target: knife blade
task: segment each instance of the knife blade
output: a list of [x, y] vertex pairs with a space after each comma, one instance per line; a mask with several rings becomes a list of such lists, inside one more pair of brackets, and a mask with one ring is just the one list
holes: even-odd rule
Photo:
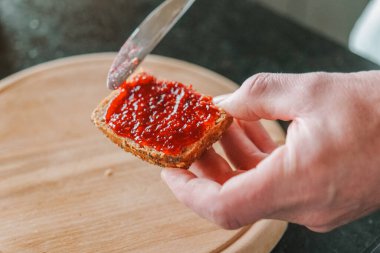
[[157, 45], [183, 15], [191, 6], [196, 0], [166, 0], [150, 13], [138, 27], [134, 31], [121, 48], [113, 62], [108, 73], [107, 82], [107, 87], [110, 89], [116, 89], [128, 78], [142, 61]]

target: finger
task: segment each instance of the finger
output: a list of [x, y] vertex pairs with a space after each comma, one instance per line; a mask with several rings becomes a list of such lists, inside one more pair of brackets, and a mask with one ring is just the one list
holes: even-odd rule
[[179, 169], [163, 169], [161, 173], [162, 177], [178, 200], [186, 205], [200, 216], [221, 226], [227, 229], [234, 229], [242, 226], [234, 216], [238, 209], [245, 208], [244, 205], [238, 206], [229, 205], [237, 196], [228, 195], [228, 197], [221, 194], [221, 185], [209, 179], [195, 177], [195, 175], [188, 171]]
[[230, 179], [221, 188], [220, 193], [225, 199], [230, 200], [228, 206], [235, 207], [230, 215], [237, 218], [237, 224], [246, 225], [260, 219], [276, 217], [280, 219], [286, 220], [286, 216], [282, 214], [282, 210], [287, 209], [287, 200], [291, 199], [291, 205], [293, 196], [287, 197], [288, 192], [287, 189], [292, 187], [281, 182], [287, 181], [286, 165], [285, 158], [287, 154], [285, 147], [280, 147], [258, 165], [255, 170], [250, 170], [245, 173]]
[[202, 217], [207, 219], [211, 221], [214, 221], [211, 214], [213, 206], [219, 202], [219, 193], [221, 186], [220, 184], [216, 182], [206, 178], [198, 178], [191, 172], [186, 170], [180, 169], [162, 169], [161, 176], [163, 180], [168, 186], [179, 201], [183, 203], [195, 212]]
[[217, 182], [222, 184], [230, 178], [239, 173], [232, 170], [228, 163], [219, 154], [218, 155], [212, 147], [204, 153], [201, 158], [196, 161], [191, 165], [190, 170], [192, 172], [199, 178], [206, 178]]
[[272, 152], [277, 146], [259, 121], [248, 121], [238, 120], [237, 122], [243, 130], [247, 136], [260, 150], [261, 151], [268, 154]]
[[275, 120], [273, 119], [289, 120], [293, 119], [313, 107], [311, 105], [316, 93], [320, 91], [322, 86], [317, 84], [323, 83], [328, 76], [327, 74], [319, 73], [295, 74], [281, 74], [261, 73], [251, 77], [245, 81], [239, 89], [218, 104], [218, 105], [235, 118], [247, 120], [256, 120], [261, 118]]
[[235, 121], [223, 135], [220, 142], [228, 158], [233, 165], [238, 169], [242, 170], [246, 170], [254, 168], [257, 164], [267, 156], [266, 154], [262, 153], [248, 137], [236, 122]]
[[176, 197], [187, 206], [196, 212], [198, 215], [216, 223], [225, 228], [231, 229], [240, 227], [244, 225], [250, 224], [262, 218], [269, 217], [281, 207], [282, 199], [287, 192], [278, 188], [278, 183], [282, 180], [281, 176], [284, 176], [283, 170], [285, 149], [282, 147], [272, 153], [272, 155], [259, 164], [258, 168], [231, 178], [222, 186], [216, 182], [205, 178], [197, 178], [194, 174], [189, 171], [178, 169], [164, 169], [162, 172], [162, 178], [168, 185]]

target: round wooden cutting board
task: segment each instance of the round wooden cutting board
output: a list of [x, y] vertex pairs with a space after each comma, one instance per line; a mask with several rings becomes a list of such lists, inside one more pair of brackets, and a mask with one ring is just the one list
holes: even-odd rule
[[[19, 252], [183, 252], [269, 252], [281, 237], [287, 226], [285, 221], [263, 220], [240, 230], [226, 231], [207, 221], [200, 218], [177, 201], [160, 178], [160, 168], [148, 164], [121, 150], [92, 125], [89, 118], [93, 109], [110, 91], [106, 89], [105, 81], [108, 69], [115, 55], [110, 53], [73, 57], [42, 64], [9, 77], [0, 81], [0, 253]], [[217, 95], [233, 91], [238, 87], [230, 81], [208, 70], [185, 62], [158, 56], [149, 56], [144, 62], [142, 68], [161, 78], [176, 80], [192, 85], [200, 92], [211, 95]], [[275, 122], [263, 122], [278, 143], [284, 140], [283, 132]]]

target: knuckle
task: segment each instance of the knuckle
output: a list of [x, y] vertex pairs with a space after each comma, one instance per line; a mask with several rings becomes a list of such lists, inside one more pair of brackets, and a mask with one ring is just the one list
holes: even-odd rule
[[308, 217], [308, 221], [304, 223], [306, 227], [315, 232], [318, 232], [323, 233], [328, 232], [335, 228], [337, 226], [334, 222], [333, 217], [328, 213], [330, 212], [316, 212], [310, 217]]
[[266, 92], [268, 88], [268, 80], [271, 76], [271, 74], [269, 73], [259, 73], [255, 75], [254, 75], [246, 80], [242, 85], [249, 95], [249, 96], [253, 96], [255, 97], [260, 96]]
[[241, 227], [242, 226], [237, 220], [230, 216], [225, 204], [221, 203], [217, 203], [215, 204], [214, 204], [210, 214], [211, 216], [211, 220], [219, 226], [225, 229], [230, 230], [236, 229]]
[[226, 219], [225, 218], [223, 222], [218, 224], [218, 225], [224, 229], [229, 230], [234, 230], [239, 228], [242, 227], [236, 220]]
[[323, 93], [326, 89], [329, 83], [330, 79], [329, 74], [325, 72], [316, 72], [312, 73], [306, 74], [307, 76], [306, 77], [307, 79], [304, 91], [305, 91], [307, 96], [310, 97], [314, 97], [319, 94]]

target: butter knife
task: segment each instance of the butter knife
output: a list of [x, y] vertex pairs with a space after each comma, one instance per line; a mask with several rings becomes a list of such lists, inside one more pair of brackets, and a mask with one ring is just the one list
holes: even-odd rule
[[120, 49], [108, 73], [107, 82], [107, 87], [110, 89], [117, 89], [133, 72], [141, 62], [157, 45], [161, 40], [190, 7], [194, 2], [196, 0], [166, 0], [149, 14], [142, 23], [138, 26]]

